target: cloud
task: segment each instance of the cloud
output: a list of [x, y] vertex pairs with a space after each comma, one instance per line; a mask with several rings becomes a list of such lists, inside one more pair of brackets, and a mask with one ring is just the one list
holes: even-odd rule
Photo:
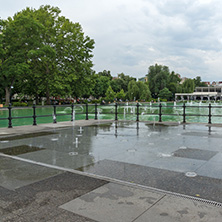
[[93, 61], [95, 65], [94, 68], [97, 72], [105, 69], [110, 70], [113, 75], [123, 72], [136, 77], [141, 77], [146, 74], [149, 66], [158, 63], [166, 66], [185, 77], [195, 78], [199, 74], [203, 80], [221, 80], [222, 38], [222, 2], [219, 0], [163, 0], [156, 1], [146, 0], [66, 0], [61, 1], [57, 0], [41, 0], [33, 1], [23, 0], [17, 1], [9, 0], [1, 3], [0, 15], [4, 18], [11, 16], [16, 12], [28, 6], [37, 8], [41, 5], [46, 4], [57, 6], [62, 10], [62, 14], [74, 22], [79, 22], [82, 26], [85, 33], [96, 41]]

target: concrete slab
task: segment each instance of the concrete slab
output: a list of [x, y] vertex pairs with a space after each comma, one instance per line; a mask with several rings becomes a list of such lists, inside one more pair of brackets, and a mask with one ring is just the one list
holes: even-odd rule
[[195, 222], [221, 222], [222, 212], [222, 208], [215, 207], [208, 204], [203, 203], [186, 199], [179, 198], [171, 196], [166, 196], [153, 206], [137, 219], [133, 222], [145, 222], [149, 221], [162, 222], [186, 222], [190, 221]]
[[195, 171], [204, 164], [207, 162], [203, 160], [198, 160], [185, 158], [175, 157], [171, 157], [170, 154], [160, 153], [160, 157], [162, 154], [162, 158], [160, 158], [150, 163], [149, 164], [150, 167], [154, 167], [156, 168], [169, 170], [179, 172], [183, 172], [185, 173], [191, 171]]
[[222, 179], [222, 166], [220, 162], [214, 162], [210, 161], [212, 162], [208, 162], [199, 168], [196, 172], [198, 175], [214, 178], [218, 179]]
[[164, 196], [163, 194], [154, 193], [147, 191], [112, 183], [109, 183], [89, 193], [84, 195], [61, 206], [61, 208], [72, 212], [79, 215], [98, 221], [105, 222], [103, 221], [112, 222], [130, 222], [134, 220]]
[[9, 159], [11, 158], [2, 157], [0, 156], [1, 167], [0, 170], [0, 186], [4, 187], [11, 190], [14, 190], [20, 187], [48, 178], [61, 173], [63, 171], [61, 171], [40, 166], [31, 164], [25, 162]]

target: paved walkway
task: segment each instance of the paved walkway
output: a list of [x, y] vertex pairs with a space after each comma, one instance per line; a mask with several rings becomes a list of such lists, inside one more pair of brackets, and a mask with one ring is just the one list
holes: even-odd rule
[[[5, 155], [0, 153], [0, 221], [13, 221], [20, 222], [40, 221], [55, 222], [84, 221], [91, 222], [95, 221], [104, 222], [150, 222], [167, 221], [165, 222], [188, 221], [207, 221], [217, 222], [221, 221], [222, 213], [222, 209], [220, 205], [215, 206], [213, 202], [182, 195], [177, 196], [172, 194], [120, 181], [101, 177], [63, 168], [40, 163], [36, 163], [22, 160], [13, 156]], [[72, 126], [72, 122], [49, 124], [34, 126], [29, 126], [15, 127], [11, 129], [0, 129], [0, 138], [13, 134], [20, 134], [46, 131], [53, 128]], [[76, 121], [75, 124], [81, 126], [88, 125], [96, 122], [91, 120], [89, 121]]]

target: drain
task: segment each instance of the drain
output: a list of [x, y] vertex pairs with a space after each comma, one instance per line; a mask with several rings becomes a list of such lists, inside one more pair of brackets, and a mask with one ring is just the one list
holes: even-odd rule
[[78, 152], [70, 152], [69, 155], [72, 156], [78, 155]]
[[126, 151], [132, 153], [138, 151], [135, 149], [129, 149]]
[[193, 172], [187, 172], [185, 175], [188, 177], [196, 177], [197, 175], [197, 173]]
[[172, 157], [172, 154], [168, 154], [160, 153], [157, 155], [160, 157]]

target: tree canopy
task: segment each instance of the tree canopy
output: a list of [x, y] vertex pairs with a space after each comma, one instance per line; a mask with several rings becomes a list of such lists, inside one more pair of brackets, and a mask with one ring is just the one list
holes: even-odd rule
[[71, 22], [70, 20], [60, 15], [61, 12], [59, 8], [47, 5], [41, 6], [38, 10], [28, 8], [16, 14], [11, 18], [0, 21], [2, 32], [0, 40], [1, 53], [0, 62], [0, 75], [3, 79], [6, 96], [6, 103], [8, 103], [11, 86], [18, 82], [17, 86], [20, 87], [20, 91], [37, 96], [43, 93], [47, 98], [48, 103], [50, 96], [65, 95], [79, 96], [87, 90], [91, 82], [91, 77], [93, 74], [92, 67], [93, 65], [91, 60], [92, 56], [92, 51], [94, 47], [94, 41], [84, 34], [80, 24]]

